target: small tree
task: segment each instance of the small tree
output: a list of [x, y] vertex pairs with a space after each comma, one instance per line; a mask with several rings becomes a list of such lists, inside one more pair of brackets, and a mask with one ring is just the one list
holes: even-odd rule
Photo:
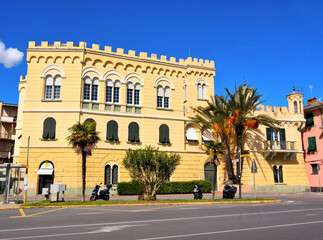
[[212, 156], [211, 164], [213, 165], [213, 174], [212, 193], [212, 198], [214, 201], [215, 197], [215, 188], [217, 176], [217, 166], [219, 162], [218, 155], [223, 153], [224, 151], [224, 147], [222, 142], [212, 141], [213, 142], [208, 142], [203, 145], [207, 148], [207, 153]]
[[177, 154], [168, 154], [165, 152], [161, 152], [156, 148], [148, 146], [143, 149], [133, 150], [129, 149], [126, 154], [125, 158], [123, 159], [123, 163], [125, 167], [129, 172], [132, 179], [137, 182], [142, 194], [138, 199], [147, 200], [155, 200], [157, 191], [164, 182], [169, 179], [173, 172], [180, 162], [180, 156]]
[[95, 149], [96, 143], [101, 140], [100, 139], [98, 135], [98, 132], [95, 131], [96, 122], [86, 122], [82, 124], [79, 121], [78, 123], [69, 128], [68, 131], [70, 132], [70, 136], [67, 137], [67, 141], [68, 140], [70, 145], [74, 148], [77, 154], [82, 154], [82, 200], [84, 203], [85, 199], [85, 195], [86, 175], [86, 160], [87, 156], [91, 156], [91, 152], [94, 147]]

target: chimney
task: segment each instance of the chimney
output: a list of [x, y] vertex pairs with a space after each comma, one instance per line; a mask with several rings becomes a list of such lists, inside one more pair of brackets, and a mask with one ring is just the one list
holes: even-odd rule
[[307, 101], [307, 104], [311, 104], [316, 102], [316, 98], [314, 96], [313, 98], [309, 98]]

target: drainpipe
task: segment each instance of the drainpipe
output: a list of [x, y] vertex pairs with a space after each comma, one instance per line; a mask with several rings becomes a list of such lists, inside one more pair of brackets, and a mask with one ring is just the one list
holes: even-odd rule
[[322, 117], [323, 113], [323, 110], [321, 109], [320, 108], [321, 114], [321, 122], [322, 126], [318, 128], [323, 129], [323, 115]]

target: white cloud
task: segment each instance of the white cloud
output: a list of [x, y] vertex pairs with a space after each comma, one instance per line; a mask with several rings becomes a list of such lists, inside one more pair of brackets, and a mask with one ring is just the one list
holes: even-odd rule
[[2, 63], [6, 68], [10, 68], [19, 64], [22, 60], [24, 55], [22, 51], [21, 53], [17, 48], [6, 48], [5, 44], [1, 41], [0, 42], [0, 64]]

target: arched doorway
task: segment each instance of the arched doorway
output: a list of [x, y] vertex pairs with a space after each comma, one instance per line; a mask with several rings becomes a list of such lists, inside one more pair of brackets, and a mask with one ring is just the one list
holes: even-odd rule
[[38, 177], [38, 194], [42, 194], [42, 188], [50, 188], [50, 185], [54, 183], [54, 164], [49, 161], [44, 161], [40, 166], [39, 170], [37, 171]]
[[[214, 169], [213, 165], [209, 162], [205, 164], [204, 169], [204, 174], [205, 180], [209, 181], [213, 184]], [[216, 192], [218, 190], [217, 185], [217, 178], [216, 180], [215, 188]]]

